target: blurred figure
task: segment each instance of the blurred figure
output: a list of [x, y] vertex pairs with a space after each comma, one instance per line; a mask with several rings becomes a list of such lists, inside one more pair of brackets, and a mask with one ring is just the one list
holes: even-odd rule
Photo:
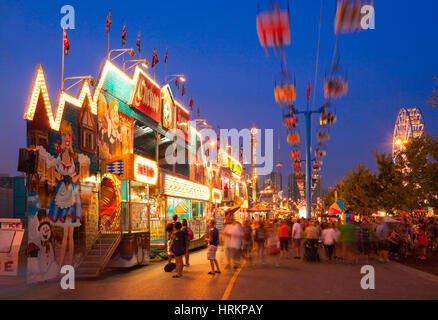
[[253, 240], [253, 231], [249, 220], [246, 220], [243, 229], [242, 250], [243, 256], [244, 258], [249, 260], [250, 264], [252, 264], [252, 260]]
[[370, 241], [370, 226], [367, 219], [364, 219], [360, 225], [359, 228], [359, 251], [365, 258], [367, 264], [369, 261]]
[[327, 227], [322, 230], [321, 236], [322, 240], [326, 253], [326, 255], [329, 261], [331, 261], [333, 256], [333, 253], [336, 241], [336, 233], [333, 227], [333, 223], [328, 223]]
[[306, 235], [305, 246], [305, 258], [310, 261], [319, 261], [318, 247], [319, 247], [318, 243], [319, 237], [319, 229], [316, 221], [310, 221], [309, 225], [308, 226], [305, 230]]
[[293, 220], [292, 235], [293, 243], [295, 250], [295, 255], [294, 259], [300, 259], [301, 257], [300, 251], [301, 243], [301, 239], [302, 227], [299, 220], [298, 220], [294, 218]]
[[[209, 274], [213, 275], [217, 273], [221, 273], [218, 262], [216, 258], [217, 247], [219, 242], [219, 233], [217, 227], [216, 229], [216, 224], [215, 220], [210, 220], [209, 225], [210, 226], [207, 241], [208, 239], [208, 243], [207, 258], [210, 262], [211, 267], [211, 271], [207, 274]], [[215, 271], [215, 267], [216, 265], [216, 269]]]
[[390, 247], [391, 250], [390, 251], [391, 253], [397, 261], [399, 258], [400, 238], [400, 234], [398, 228], [400, 227], [395, 227], [388, 238], [388, 240]]
[[427, 258], [426, 253], [428, 241], [427, 240], [427, 236], [426, 231], [424, 227], [420, 227], [419, 230], [418, 235], [418, 239], [417, 244], [418, 242], [418, 248], [419, 248], [421, 253], [419, 257], [418, 258], [422, 260], [426, 260]]
[[389, 262], [389, 261], [388, 254], [389, 256], [388, 247], [388, 243], [387, 241], [388, 237], [388, 233], [389, 231], [386, 223], [384, 223], [382, 218], [380, 216], [377, 221], [378, 225], [376, 229], [376, 234], [378, 242], [378, 251], [379, 261], [383, 263]]
[[344, 262], [348, 261], [349, 263], [353, 263], [354, 261], [354, 252], [355, 248], [354, 247], [356, 236], [355, 232], [356, 230], [355, 226], [352, 224], [348, 222], [340, 226], [341, 236], [342, 250], [343, 260]]
[[263, 222], [259, 222], [259, 223], [255, 231], [255, 241], [257, 246], [256, 251], [257, 249], [257, 257], [259, 261], [263, 264], [265, 264], [264, 257], [264, 249], [265, 242], [267, 238], [267, 233]]
[[227, 225], [224, 229], [224, 233], [226, 238], [226, 248], [227, 264], [227, 268], [233, 266], [236, 270], [240, 264], [240, 253], [242, 244], [243, 230], [241, 226], [237, 221], [233, 219], [231, 223]]
[[286, 220], [283, 220], [281, 225], [278, 228], [278, 235], [280, 243], [280, 258], [288, 258], [288, 248], [290, 232], [290, 229], [288, 225]]
[[269, 226], [268, 230], [267, 239], [267, 245], [269, 252], [270, 255], [274, 257], [275, 265], [277, 268], [279, 265], [279, 256], [280, 250], [278, 245], [279, 241], [278, 239], [278, 235], [275, 229], [275, 224], [274, 224], [270, 226]]

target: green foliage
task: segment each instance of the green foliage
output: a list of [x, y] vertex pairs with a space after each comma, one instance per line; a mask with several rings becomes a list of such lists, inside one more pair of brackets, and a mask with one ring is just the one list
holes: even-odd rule
[[[438, 108], [438, 89], [434, 89], [433, 91], [433, 95], [428, 98], [430, 99], [426, 102], [430, 105], [434, 107]], [[437, 76], [435, 77], [434, 77], [438, 85], [438, 76]], [[437, 120], [438, 122], [438, 117]]]
[[[438, 208], [438, 139], [430, 134], [421, 138], [411, 139], [406, 146], [405, 150], [396, 155], [395, 159], [389, 154], [379, 153], [376, 149], [373, 154], [377, 167], [377, 173], [373, 173], [362, 163], [347, 173], [336, 186], [339, 200], [344, 200], [344, 210], [365, 215], [381, 210], [394, 214], [398, 210], [410, 212], [431, 206], [436, 212]], [[324, 199], [324, 207], [326, 211], [334, 201], [334, 190], [331, 190]]]

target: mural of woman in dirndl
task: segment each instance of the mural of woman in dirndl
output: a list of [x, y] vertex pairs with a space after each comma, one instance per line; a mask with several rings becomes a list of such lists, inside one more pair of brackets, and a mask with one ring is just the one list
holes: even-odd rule
[[59, 181], [57, 185], [52, 203], [49, 212], [49, 220], [52, 225], [63, 227], [63, 236], [61, 250], [57, 260], [59, 266], [63, 265], [67, 249], [67, 244], [69, 249], [65, 265], [71, 265], [73, 261], [74, 245], [73, 232], [75, 227], [81, 226], [82, 214], [81, 202], [77, 185], [76, 184], [79, 178], [75, 165], [76, 151], [72, 145], [74, 136], [71, 125], [67, 121], [63, 120], [60, 127], [60, 131], [62, 143], [56, 147], [57, 159], [55, 177]]

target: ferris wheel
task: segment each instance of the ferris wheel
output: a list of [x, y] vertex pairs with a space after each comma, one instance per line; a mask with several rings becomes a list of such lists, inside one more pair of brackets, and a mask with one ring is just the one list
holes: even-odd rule
[[419, 108], [401, 108], [398, 114], [394, 129], [392, 154], [394, 158], [396, 154], [404, 149], [405, 145], [410, 139], [415, 138], [422, 137], [425, 131], [425, 126], [423, 116]]

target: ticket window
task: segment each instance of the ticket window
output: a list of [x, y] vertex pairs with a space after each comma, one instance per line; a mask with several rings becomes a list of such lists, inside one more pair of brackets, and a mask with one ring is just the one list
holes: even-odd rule
[[141, 232], [150, 231], [150, 219], [149, 215], [150, 207], [149, 190], [149, 186], [147, 185], [136, 182], [131, 182], [130, 191], [130, 232]]

